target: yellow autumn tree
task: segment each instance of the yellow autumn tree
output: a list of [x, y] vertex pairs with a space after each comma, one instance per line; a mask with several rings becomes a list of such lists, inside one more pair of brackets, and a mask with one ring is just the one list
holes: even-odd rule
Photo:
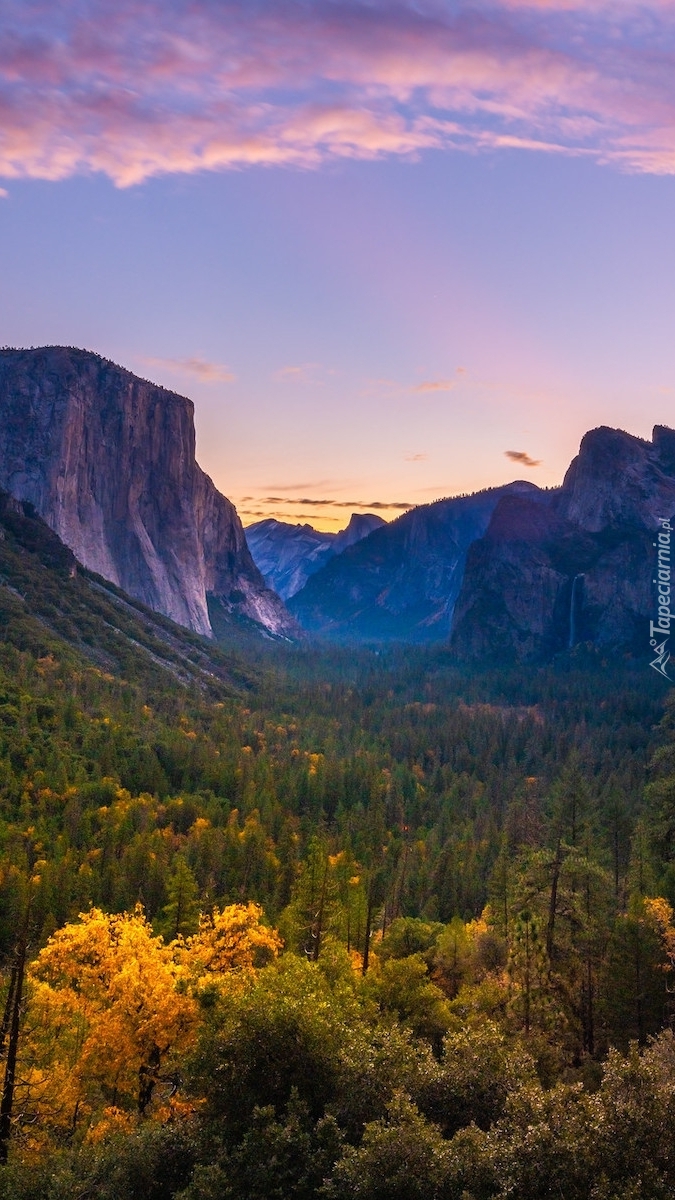
[[233, 973], [248, 974], [272, 960], [282, 947], [281, 939], [276, 931], [264, 925], [262, 908], [254, 903], [231, 905], [220, 909], [216, 905], [210, 913], [201, 915], [198, 933], [184, 940], [179, 939], [175, 942], [177, 959], [194, 981], [201, 985]]
[[659, 932], [666, 961], [662, 966], [665, 971], [672, 972], [675, 968], [675, 926], [673, 922], [674, 915], [672, 906], [664, 897], [645, 897], [643, 903], [645, 914]]
[[144, 1116], [160, 1084], [165, 1095], [171, 1093], [174, 1058], [190, 1046], [196, 1030], [198, 1006], [186, 987], [181, 986], [182, 970], [171, 947], [155, 936], [139, 905], [132, 914], [108, 915], [95, 908], [55, 933], [33, 963], [29, 973], [29, 1003], [22, 1050], [25, 1109], [35, 1117], [40, 1128], [58, 1136], [102, 1119], [109, 1123], [111, 1113]]
[[130, 913], [107, 915], [95, 907], [55, 933], [30, 967], [27, 980], [28, 1004], [22, 1030], [16, 1110], [23, 1114], [15, 1126], [27, 1148], [50, 1138], [59, 1141], [84, 1134], [96, 1138], [115, 1128], [127, 1128], [148, 1114], [162, 1118], [182, 1104], [173, 1096], [178, 1083], [180, 1059], [195, 1041], [202, 1010], [197, 995], [209, 984], [221, 991], [250, 985], [258, 968], [277, 956], [282, 944], [278, 934], [263, 924], [262, 908], [253, 903], [229, 906], [201, 916], [198, 933], [186, 939], [180, 936], [168, 944], [155, 935], [140, 906]]

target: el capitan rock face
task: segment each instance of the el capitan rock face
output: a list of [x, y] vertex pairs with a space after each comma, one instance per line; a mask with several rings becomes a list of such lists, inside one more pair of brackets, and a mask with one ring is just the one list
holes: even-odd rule
[[151, 608], [202, 634], [211, 635], [207, 598], [213, 595], [228, 612], [257, 622], [277, 635], [292, 636], [298, 629], [279, 598], [267, 588], [250, 555], [237, 512], [196, 463], [193, 405], [188, 399], [139, 378], [95, 354], [71, 348], [49, 347], [37, 350], [0, 350], [0, 486], [21, 500], [28, 500], [84, 566], [108, 579]]
[[655, 609], [654, 567], [655, 561], [654, 539], [659, 518], [675, 515], [675, 431], [657, 425], [651, 443], [605, 426], [587, 433], [561, 487], [545, 508], [511, 496], [499, 501], [485, 535], [471, 546], [453, 623], [452, 646], [461, 658], [488, 661], [506, 658], [541, 660], [584, 641], [600, 646], [648, 648], [648, 622]]

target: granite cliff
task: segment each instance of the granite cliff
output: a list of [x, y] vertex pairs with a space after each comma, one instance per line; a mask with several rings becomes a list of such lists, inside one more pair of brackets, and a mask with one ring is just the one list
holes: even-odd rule
[[196, 463], [193, 406], [188, 399], [139, 378], [95, 354], [71, 348], [47, 347], [36, 350], [0, 350], [0, 486], [21, 501], [28, 501], [84, 566], [104, 577], [147, 606], [200, 633], [211, 637], [210, 604], [280, 636], [293, 636], [298, 629], [279, 597], [267, 587], [252, 559], [237, 512]]
[[313, 574], [320, 570], [328, 561], [385, 524], [382, 518], [374, 514], [353, 514], [346, 528], [337, 533], [317, 531], [309, 524], [292, 524], [269, 518], [250, 525], [246, 530], [247, 541], [255, 562], [269, 586], [285, 600], [296, 594]]
[[551, 494], [549, 505], [533, 505], [527, 498], [503, 497], [497, 505], [484, 536], [471, 545], [453, 623], [452, 646], [460, 657], [488, 661], [507, 658], [541, 660], [583, 642], [602, 647], [648, 648], [648, 623], [655, 610], [654, 541], [659, 519], [675, 516], [675, 431], [657, 425], [651, 442], [605, 426], [587, 433], [558, 493]]

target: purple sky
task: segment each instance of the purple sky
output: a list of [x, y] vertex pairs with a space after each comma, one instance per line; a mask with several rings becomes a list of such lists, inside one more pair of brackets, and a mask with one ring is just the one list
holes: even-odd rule
[[655, 422], [675, 422], [675, 0], [639, 4], [574, 0], [489, 3], [293, 3], [286, 0], [38, 3], [5, 1], [0, 12], [0, 343], [19, 345], [65, 342], [96, 350], [195, 399], [199, 459], [247, 520], [273, 513], [337, 529], [354, 507], [378, 505], [387, 517], [414, 503], [523, 476], [545, 485], [558, 482], [585, 429], [606, 422], [646, 436]]

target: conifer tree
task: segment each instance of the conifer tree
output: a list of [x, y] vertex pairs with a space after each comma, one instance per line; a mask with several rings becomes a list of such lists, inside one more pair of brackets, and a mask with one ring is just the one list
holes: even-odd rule
[[199, 924], [199, 891], [195, 876], [182, 855], [175, 857], [173, 872], [167, 884], [168, 901], [163, 909], [158, 922], [158, 928], [167, 942], [173, 941], [180, 936], [188, 936], [196, 932]]

